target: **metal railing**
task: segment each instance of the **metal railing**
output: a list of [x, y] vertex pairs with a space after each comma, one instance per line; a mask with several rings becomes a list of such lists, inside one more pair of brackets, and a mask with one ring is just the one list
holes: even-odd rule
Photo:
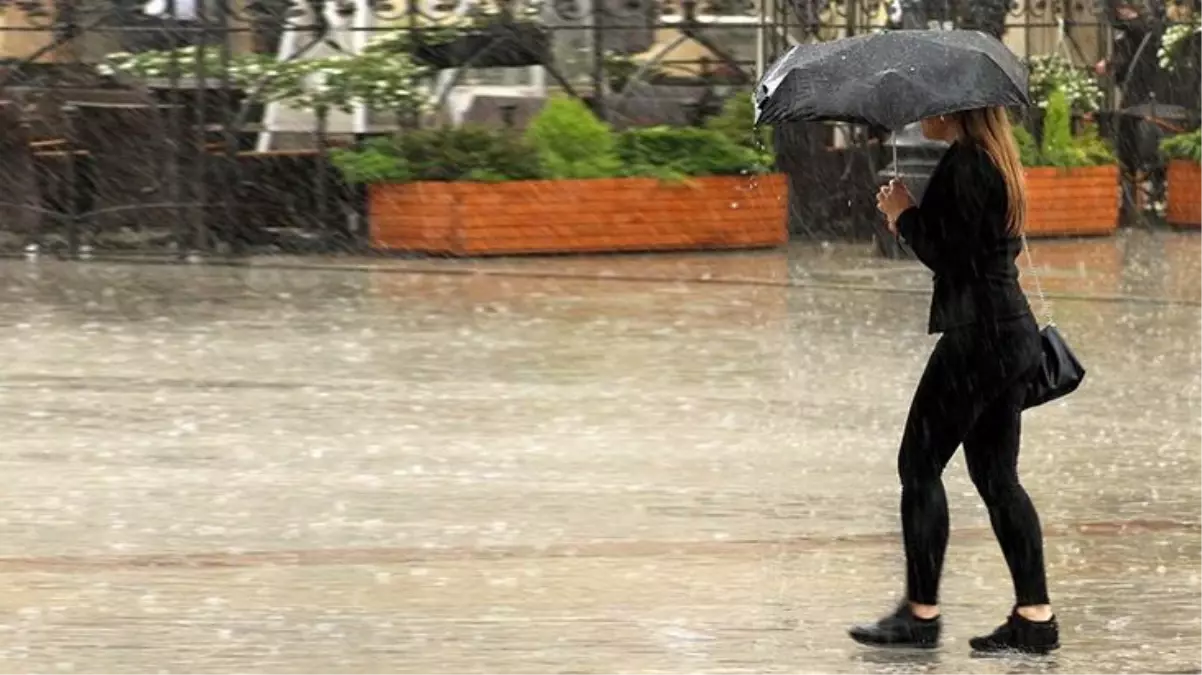
[[[229, 65], [242, 54], [254, 52], [301, 60], [322, 51], [359, 50], [372, 35], [422, 27], [472, 12], [479, 0], [383, 2], [376, 0], [68, 0], [20, 0], [0, 7], [0, 171], [9, 181], [0, 196], [0, 250], [57, 251], [78, 256], [101, 247], [187, 256], [199, 252], [256, 250], [263, 247], [333, 250], [363, 246], [356, 191], [338, 181], [328, 162], [329, 147], [368, 134], [393, 130], [396, 118], [360, 109], [347, 118], [325, 111], [297, 111], [259, 102], [231, 78]], [[547, 59], [515, 69], [489, 70], [487, 58], [442, 71], [429, 87], [443, 106], [441, 121], [462, 119], [491, 100], [512, 118], [514, 99], [541, 99], [552, 89], [588, 99], [596, 113], [618, 124], [647, 119], [637, 108], [686, 110], [691, 121], [707, 114], [701, 106], [750, 86], [768, 62], [794, 44], [898, 27], [967, 26], [996, 33], [1021, 55], [1065, 51], [1083, 67], [1109, 57], [1119, 19], [1114, 2], [973, 0], [764, 0], [760, 2], [675, 0], [548, 0], [534, 15], [524, 0], [500, 1], [495, 11], [532, 20], [550, 43]], [[218, 53], [217, 66], [202, 57], [179, 63], [160, 79], [138, 83], [102, 76], [93, 67], [111, 52], [169, 48], [205, 44]], [[1156, 29], [1200, 15], [1199, 0], [1147, 3], [1134, 8]]]

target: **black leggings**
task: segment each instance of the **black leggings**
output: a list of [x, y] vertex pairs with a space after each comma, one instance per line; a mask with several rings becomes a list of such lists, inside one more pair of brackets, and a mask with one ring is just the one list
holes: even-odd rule
[[990, 514], [991, 524], [1010, 570], [1018, 606], [1048, 604], [1040, 522], [1035, 509], [1017, 476], [1021, 415], [1025, 387], [1040, 359], [1039, 336], [1032, 316], [945, 332], [935, 347], [915, 393], [903, 435], [898, 464], [902, 487], [901, 510], [907, 569], [907, 592], [910, 602], [938, 605], [938, 586], [948, 539], [948, 505], [940, 474], [962, 442], [969, 473]]

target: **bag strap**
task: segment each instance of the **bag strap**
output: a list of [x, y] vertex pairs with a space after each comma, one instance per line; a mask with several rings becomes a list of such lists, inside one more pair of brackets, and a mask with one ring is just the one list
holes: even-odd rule
[[1027, 267], [1035, 281], [1036, 290], [1040, 303], [1040, 307], [1043, 320], [1046, 325], [1053, 325], [1054, 321], [1052, 316], [1051, 307], [1043, 291], [1039, 274], [1032, 257], [1025, 232], [1021, 232], [1020, 234]]

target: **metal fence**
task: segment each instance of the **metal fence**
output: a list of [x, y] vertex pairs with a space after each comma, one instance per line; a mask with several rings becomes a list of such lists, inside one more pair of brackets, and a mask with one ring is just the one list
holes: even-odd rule
[[[376, 0], [6, 0], [0, 14], [0, 250], [86, 255], [101, 249], [179, 255], [262, 250], [361, 250], [365, 243], [361, 194], [340, 181], [329, 165], [329, 147], [393, 131], [400, 121], [386, 111], [319, 112], [261, 103], [231, 76], [228, 65], [242, 54], [259, 53], [286, 61], [360, 49], [372, 35], [417, 29], [478, 11], [482, 0], [411, 0], [390, 4]], [[532, 32], [509, 31], [502, 39], [531, 59], [507, 60], [495, 39], [479, 42], [480, 52], [461, 53], [423, 85], [440, 104], [425, 124], [480, 122], [522, 126], [550, 92], [559, 91], [588, 100], [597, 113], [616, 125], [658, 123], [693, 124], [716, 111], [723, 98], [748, 88], [768, 62], [793, 44], [892, 28], [973, 27], [999, 35], [1020, 54], [1060, 52], [1084, 67], [1108, 57], [1124, 24], [1121, 2], [969, 0], [670, 0], [551, 0], [533, 7], [524, 0], [495, 0], [487, 7], [502, 24], [534, 26]], [[163, 76], [135, 81], [100, 74], [95, 66], [113, 52], [143, 52], [206, 44], [216, 59], [186, 56]], [[1163, 27], [1198, 16], [1199, 0], [1153, 1], [1129, 6], [1150, 29], [1152, 51]]]

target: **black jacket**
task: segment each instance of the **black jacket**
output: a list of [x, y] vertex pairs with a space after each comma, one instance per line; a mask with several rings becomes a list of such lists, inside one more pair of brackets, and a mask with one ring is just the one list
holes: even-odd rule
[[1007, 227], [1007, 191], [1003, 176], [983, 149], [957, 142], [949, 148], [932, 174], [920, 205], [906, 210], [897, 219], [898, 233], [924, 264], [934, 272], [934, 288], [928, 328], [931, 333], [977, 324], [1019, 317], [1030, 313], [1030, 307], [1018, 281], [1018, 270], [1014, 261], [1022, 249], [1021, 239], [1009, 233]]
[[1122, 106], [1127, 107], [1148, 102], [1156, 91], [1163, 88], [1163, 77], [1158, 62], [1158, 51], [1164, 31], [1145, 19], [1117, 20], [1112, 24], [1115, 30], [1112, 55], [1107, 70], [1122, 93]]

